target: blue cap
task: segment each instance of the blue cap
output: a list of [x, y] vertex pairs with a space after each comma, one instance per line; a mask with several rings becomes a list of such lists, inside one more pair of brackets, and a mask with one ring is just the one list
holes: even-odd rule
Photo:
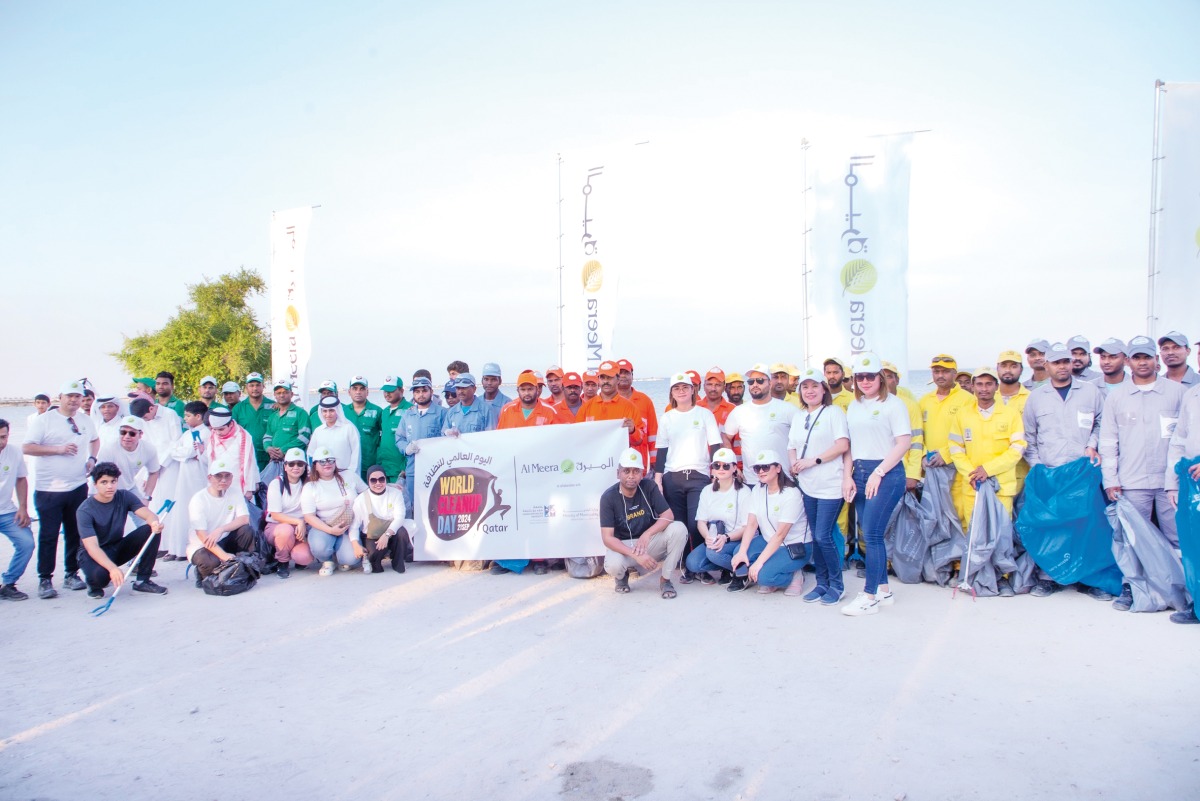
[[460, 373], [454, 381], [454, 385], [457, 387], [471, 387], [476, 386], [476, 381], [472, 374], [468, 373]]
[[502, 378], [502, 374], [501, 369], [498, 364], [489, 362], [483, 365], [481, 377], [486, 377], [490, 376], [498, 378]]
[[446, 382], [443, 389], [443, 394], [457, 394], [457, 391], [454, 378]]
[[421, 387], [432, 388], [432, 384], [429, 378], [422, 376], [418, 376], [413, 379], [411, 383], [411, 388], [414, 389]]

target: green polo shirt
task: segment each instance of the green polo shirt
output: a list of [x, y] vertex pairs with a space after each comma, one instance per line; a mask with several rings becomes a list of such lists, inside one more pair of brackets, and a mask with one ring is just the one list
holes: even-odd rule
[[289, 448], [295, 447], [306, 449], [311, 433], [307, 412], [293, 404], [282, 415], [277, 407], [267, 415], [263, 442], [264, 448], [278, 448], [286, 453]]
[[400, 424], [404, 411], [414, 404], [403, 398], [399, 404], [394, 410], [390, 406], [382, 409], [382, 418], [378, 459], [379, 464], [383, 467], [390, 482], [395, 482], [401, 473], [406, 470], [407, 462], [407, 456], [396, 446], [395, 437], [395, 432]]
[[360, 438], [361, 466], [362, 478], [366, 479], [366, 470], [377, 462], [381, 435], [383, 411], [379, 406], [367, 401], [361, 413], [356, 411], [352, 403], [346, 404], [342, 407], [347, 420], [358, 429]]

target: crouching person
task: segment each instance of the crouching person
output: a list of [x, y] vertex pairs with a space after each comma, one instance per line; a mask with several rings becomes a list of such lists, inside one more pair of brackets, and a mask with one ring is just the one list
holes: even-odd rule
[[277, 563], [276, 575], [283, 580], [290, 576], [290, 563], [293, 559], [298, 568], [303, 568], [312, 563], [313, 557], [307, 542], [307, 528], [301, 507], [301, 499], [303, 488], [307, 480], [308, 465], [304, 451], [298, 448], [291, 448], [284, 455], [284, 473], [269, 483], [267, 490], [267, 522], [264, 533], [268, 540], [274, 544]]
[[667, 502], [653, 480], [645, 478], [645, 465], [637, 448], [626, 448], [618, 462], [618, 483], [603, 493], [600, 502], [600, 522], [602, 538], [606, 551], [604, 562], [605, 571], [616, 580], [615, 592], [629, 593], [629, 572], [635, 570], [641, 573], [653, 571], [661, 565], [660, 594], [663, 599], [676, 598], [676, 592], [671, 579], [679, 566], [688, 535], [686, 524], [674, 519]]
[[384, 468], [380, 465], [372, 465], [367, 471], [368, 491], [358, 495], [353, 504], [354, 520], [351, 531], [362, 535], [362, 542], [365, 553], [362, 563], [364, 573], [383, 573], [383, 559], [391, 558], [393, 571], [404, 573], [405, 567], [406, 541], [409, 533], [400, 527], [407, 514], [402, 491], [389, 484]]
[[233, 467], [221, 457], [211, 463], [208, 470], [208, 487], [193, 495], [187, 507], [191, 529], [187, 549], [188, 560], [197, 568], [196, 586], [199, 587], [203, 579], [216, 571], [221, 564], [232, 559], [234, 554], [254, 550], [255, 534], [249, 523], [249, 511], [245, 498], [240, 491], [230, 493], [230, 488], [233, 483]]
[[[79, 561], [90, 598], [102, 598], [110, 581], [116, 587], [122, 586], [124, 576], [120, 566], [142, 553], [136, 569], [133, 591], [165, 595], [167, 589], [151, 581], [162, 529], [161, 521], [134, 492], [117, 488], [122, 471], [113, 462], [101, 462], [94, 467], [90, 475], [95, 485], [95, 493], [81, 504], [76, 514], [81, 541]], [[128, 517], [131, 513], [146, 522], [128, 534], [124, 534]]]

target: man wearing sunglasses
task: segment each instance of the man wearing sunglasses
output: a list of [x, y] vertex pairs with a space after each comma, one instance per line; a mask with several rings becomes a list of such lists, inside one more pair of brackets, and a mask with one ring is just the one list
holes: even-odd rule
[[407, 509], [413, 509], [413, 499], [415, 484], [415, 457], [420, 451], [418, 440], [442, 436], [447, 409], [439, 404], [433, 403], [433, 387], [430, 378], [426, 375], [416, 374], [412, 381], [413, 404], [402, 413], [401, 421], [395, 429], [394, 438], [397, 448], [408, 457], [404, 481], [404, 498]]
[[68, 381], [61, 387], [59, 406], [37, 417], [30, 423], [22, 449], [23, 455], [35, 457], [35, 482], [34, 503], [39, 519], [38, 552], [39, 598], [50, 599], [58, 597], [52, 582], [60, 529], [64, 535], [64, 587], [73, 590], [84, 590], [87, 584], [78, 576], [80, 539], [76, 513], [88, 495], [87, 473], [95, 464], [100, 442], [91, 419], [79, 412], [84, 389], [80, 381]]
[[[732, 410], [726, 420], [723, 436], [724, 446], [733, 449], [734, 439], [740, 439], [743, 451], [749, 453], [765, 451], [785, 454], [792, 420], [798, 410], [791, 404], [771, 396], [771, 369], [760, 362], [747, 370], [745, 376], [750, 401]], [[752, 485], [758, 483], [758, 478], [750, 471], [743, 475], [747, 484]]]
[[[161, 464], [155, 449], [143, 441], [143, 422], [140, 418], [130, 415], [121, 419], [118, 431], [119, 442], [102, 444], [97, 456], [98, 461], [114, 463], [121, 472], [116, 484], [117, 489], [131, 492], [144, 502], [153, 495], [161, 472]], [[140, 475], [145, 472], [144, 484], [139, 487]]]

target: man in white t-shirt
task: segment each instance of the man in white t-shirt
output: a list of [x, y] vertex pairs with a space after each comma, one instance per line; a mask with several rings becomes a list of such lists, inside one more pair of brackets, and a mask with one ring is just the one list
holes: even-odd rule
[[7, 569], [0, 578], [0, 600], [26, 600], [28, 596], [16, 588], [16, 582], [23, 574], [33, 554], [34, 544], [28, 511], [28, 485], [27, 472], [23, 456], [19, 449], [8, 447], [10, 424], [5, 420], [0, 420], [0, 532], [9, 539], [13, 547], [13, 554]]
[[99, 440], [90, 418], [80, 412], [84, 388], [79, 380], [65, 382], [61, 389], [59, 406], [31, 421], [22, 450], [24, 454], [35, 458], [36, 474], [34, 501], [39, 520], [38, 551], [39, 598], [50, 599], [58, 596], [52, 582], [60, 529], [64, 535], [64, 588], [83, 591], [87, 584], [78, 576], [80, 540], [76, 512], [88, 495], [87, 474], [96, 463]]
[[102, 396], [97, 399], [97, 404], [91, 416], [92, 421], [100, 441], [101, 448], [108, 443], [116, 443], [119, 439], [120, 419], [121, 421], [120, 405], [114, 396]]
[[[117, 465], [120, 475], [117, 481], [117, 488], [132, 492], [145, 502], [153, 495], [162, 467], [155, 449], [143, 441], [143, 422], [140, 418], [130, 415], [121, 419], [118, 431], [119, 443], [103, 443], [97, 455], [99, 462], [111, 462]], [[144, 472], [144, 480], [138, 476]]]
[[361, 440], [359, 429], [350, 423], [343, 415], [342, 405], [337, 397], [332, 395], [321, 398], [317, 406], [321, 424], [313, 429], [307, 450], [310, 457], [321, 447], [328, 448], [336, 457], [338, 469], [346, 473], [359, 474], [361, 469]]
[[231, 492], [234, 466], [219, 458], [211, 463], [208, 472], [208, 486], [193, 496], [187, 506], [191, 529], [187, 549], [188, 560], [197, 568], [196, 586], [236, 553], [249, 551], [254, 547], [255, 535], [249, 524], [249, 511], [244, 497], [237, 491]]
[[[766, 451], [786, 453], [791, 423], [798, 409], [794, 405], [772, 397], [770, 391], [771, 374], [769, 366], [759, 363], [750, 368], [745, 374], [745, 381], [750, 400], [731, 411], [725, 422], [723, 437], [725, 447], [732, 448], [735, 439], [740, 439], [743, 453]], [[751, 486], [759, 481], [752, 471], [744, 471], [744, 481]]]

